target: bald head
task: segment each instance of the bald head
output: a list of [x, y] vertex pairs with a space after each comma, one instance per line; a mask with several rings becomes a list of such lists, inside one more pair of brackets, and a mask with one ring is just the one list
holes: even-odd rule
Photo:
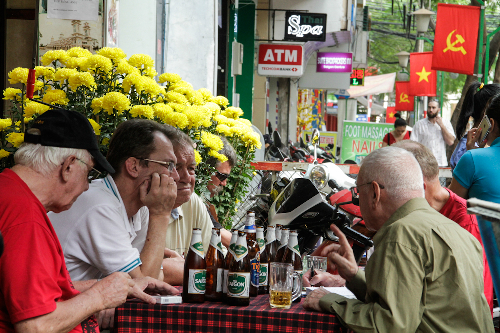
[[439, 180], [438, 176], [439, 174], [439, 167], [436, 159], [434, 155], [428, 148], [421, 144], [417, 142], [410, 140], [402, 140], [391, 146], [404, 149], [409, 152], [413, 154], [421, 168], [423, 175], [425, 181], [427, 182], [435, 180]]
[[358, 185], [364, 183], [375, 181], [384, 186], [388, 199], [399, 206], [411, 199], [418, 197], [424, 197], [423, 176], [419, 164], [413, 155], [409, 152], [403, 149], [392, 146], [378, 149], [369, 154], [363, 161], [358, 178]]

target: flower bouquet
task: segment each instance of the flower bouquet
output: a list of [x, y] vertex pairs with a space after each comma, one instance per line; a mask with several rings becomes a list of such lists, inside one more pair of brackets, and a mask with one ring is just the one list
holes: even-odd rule
[[[154, 68], [154, 62], [148, 55], [136, 54], [127, 59], [123, 51], [118, 48], [102, 48], [95, 55], [77, 46], [66, 51], [62, 50], [47, 51], [41, 58], [42, 66], [36, 66], [35, 99], [49, 104], [80, 112], [88, 118], [97, 136], [102, 153], [106, 155], [111, 135], [118, 124], [132, 118], [145, 118], [176, 127], [188, 134], [196, 144], [195, 155], [198, 166], [196, 175], [197, 179], [195, 191], [202, 196], [215, 169], [202, 161], [211, 156], [224, 162], [227, 158], [217, 152], [224, 146], [218, 135], [224, 135], [233, 146], [237, 154], [238, 160], [229, 178], [223, 192], [211, 199], [215, 205], [221, 224], [227, 227], [231, 227], [236, 204], [245, 194], [245, 187], [251, 179], [253, 170], [250, 164], [256, 147], [260, 148], [260, 136], [252, 130], [250, 121], [242, 118], [243, 112], [240, 108], [228, 106], [228, 99], [222, 96], [213, 96], [209, 90], [205, 88], [194, 90], [191, 84], [182, 80], [179, 75], [172, 73], [165, 73], [158, 75]], [[14, 164], [13, 155], [24, 139], [24, 129], [39, 115], [47, 111], [51, 107], [27, 99], [25, 94], [28, 75], [28, 68], [15, 68], [8, 74], [10, 83], [19, 87], [9, 87], [4, 92], [4, 99], [11, 100], [10, 117], [0, 120], [0, 171]]]

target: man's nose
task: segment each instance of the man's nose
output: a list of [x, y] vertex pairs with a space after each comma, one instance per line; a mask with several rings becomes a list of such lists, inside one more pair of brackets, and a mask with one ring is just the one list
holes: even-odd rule
[[177, 181], [181, 183], [190, 183], [190, 176], [188, 171], [187, 168], [182, 168], [178, 170], [176, 170], [176, 171], [178, 175], [178, 179]]
[[174, 168], [174, 170], [170, 173], [170, 177], [172, 177], [176, 183], [177, 182], [178, 182], [180, 178], [176, 168]]
[[221, 187], [222, 186], [226, 186], [227, 182], [227, 179], [224, 179], [224, 181], [220, 182]]

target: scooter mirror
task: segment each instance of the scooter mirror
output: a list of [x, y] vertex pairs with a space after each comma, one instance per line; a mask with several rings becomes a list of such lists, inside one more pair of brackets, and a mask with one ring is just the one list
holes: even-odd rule
[[318, 129], [313, 129], [312, 136], [311, 144], [312, 143], [314, 145], [319, 144], [320, 140], [320, 134]]
[[281, 148], [282, 147], [282, 143], [280, 135], [278, 132], [279, 131], [274, 131], [273, 134], [274, 145], [279, 148]]

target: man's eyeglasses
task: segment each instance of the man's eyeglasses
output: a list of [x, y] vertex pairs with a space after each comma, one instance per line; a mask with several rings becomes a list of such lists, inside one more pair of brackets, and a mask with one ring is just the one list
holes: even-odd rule
[[76, 158], [76, 159], [84, 164], [89, 167], [90, 167], [90, 172], [89, 170], [88, 175], [87, 177], [89, 181], [91, 181], [97, 179], [100, 175], [102, 173], [84, 161], [78, 158]]
[[225, 180], [229, 177], [229, 174], [222, 173], [218, 171], [217, 170], [215, 175], [219, 180], [219, 181], [223, 182]]
[[167, 161], [161, 161], [144, 158], [138, 158], [136, 159], [147, 161], [156, 163], [160, 164], [164, 166], [168, 169], [169, 172], [173, 172], [175, 168], [175, 163], [171, 161], [165, 162]]
[[[363, 184], [351, 187], [350, 189], [351, 193], [353, 199], [359, 199], [359, 195], [358, 190], [359, 187], [372, 184], [375, 181], [371, 181], [373, 182], [370, 182]], [[377, 182], [374, 183], [376, 183], [379, 185], [380, 189], [384, 189], [385, 187], [381, 184]]]

